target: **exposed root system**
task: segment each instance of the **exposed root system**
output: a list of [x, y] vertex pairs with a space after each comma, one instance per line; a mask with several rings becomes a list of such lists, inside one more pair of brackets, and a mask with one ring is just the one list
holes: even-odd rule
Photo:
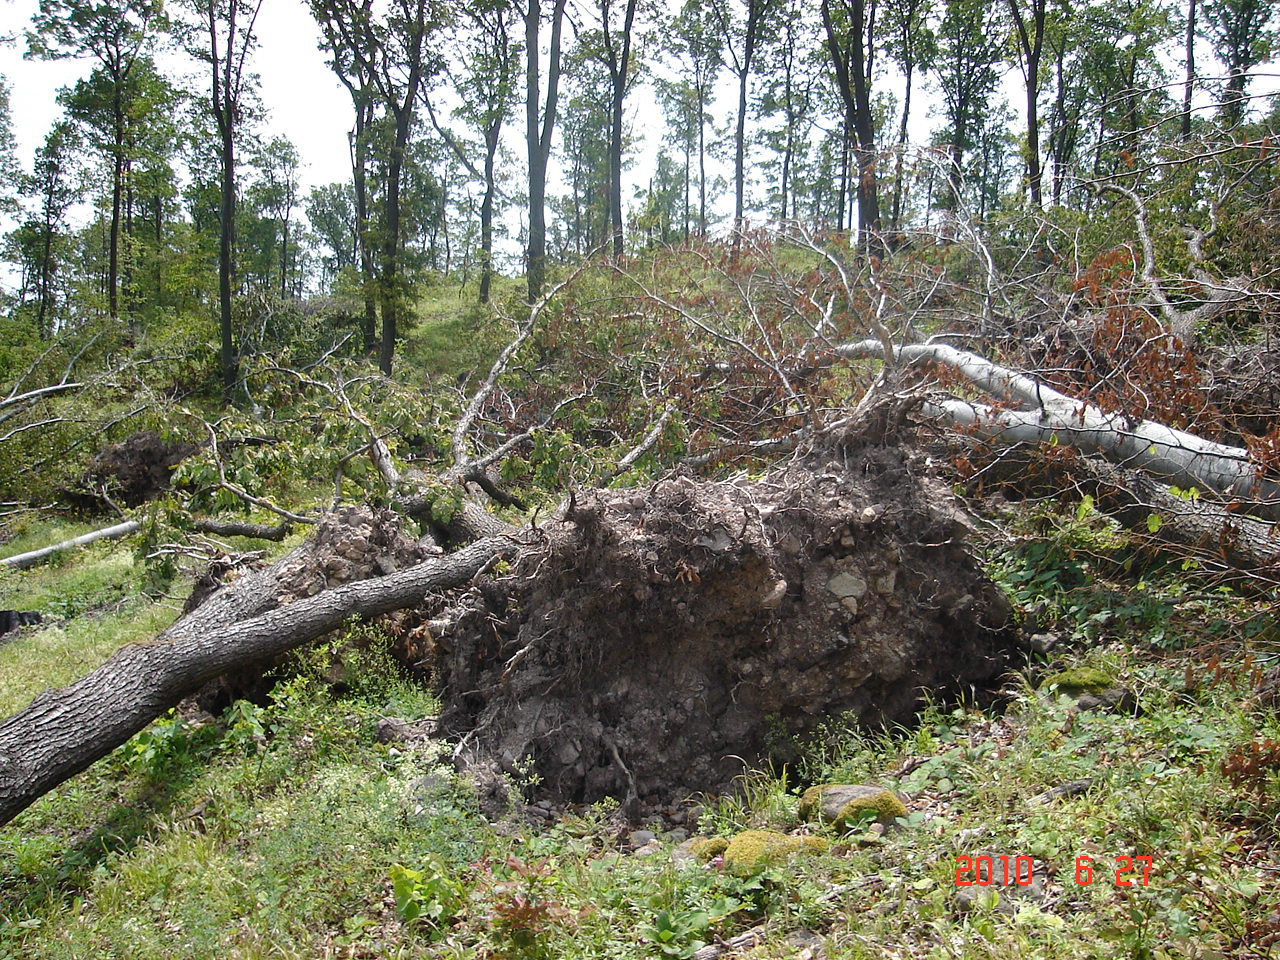
[[486, 579], [401, 637], [407, 653], [431, 669], [446, 705], [441, 727], [460, 738], [458, 757], [466, 763], [526, 779], [531, 793], [570, 803], [617, 797], [630, 812], [677, 802], [692, 793], [727, 790], [746, 762], [789, 758], [827, 722], [874, 725], [909, 721], [926, 695], [990, 684], [1006, 667], [1014, 646], [1009, 607], [964, 546], [969, 522], [950, 491], [930, 475], [922, 456], [901, 444], [844, 438], [763, 477], [724, 481], [664, 480], [645, 490], [600, 492], [578, 497], [507, 570]]

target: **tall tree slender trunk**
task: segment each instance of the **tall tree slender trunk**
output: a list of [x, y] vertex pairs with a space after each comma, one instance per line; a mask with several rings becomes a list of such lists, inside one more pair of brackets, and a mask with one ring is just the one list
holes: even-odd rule
[[111, 214], [108, 234], [108, 262], [107, 285], [108, 314], [112, 322], [119, 319], [118, 289], [119, 285], [119, 256], [125, 167], [124, 132], [124, 108], [119, 77], [113, 80], [112, 109], [113, 113], [112, 180]]
[[1191, 115], [1194, 83], [1196, 78], [1195, 65], [1195, 47], [1197, 0], [1187, 0], [1187, 23], [1185, 39], [1185, 80], [1183, 102], [1183, 111], [1181, 119], [1181, 137], [1185, 140], [1191, 137]]
[[221, 122], [220, 152], [221, 174], [219, 245], [219, 299], [220, 365], [222, 377], [224, 403], [230, 405], [238, 378], [238, 367], [233, 340], [232, 304], [236, 200], [234, 126], [231, 117], [231, 109], [228, 105], [223, 112], [228, 118], [226, 122]]
[[601, 0], [601, 27], [611, 84], [609, 164], [609, 217], [611, 225], [613, 257], [620, 260], [624, 252], [624, 230], [622, 194], [623, 107], [629, 82], [633, 24], [637, 8], [637, 0], [628, 0], [622, 30], [620, 48], [615, 46], [613, 33], [609, 21], [610, 0]]
[[823, 0], [821, 10], [830, 59], [835, 72], [837, 85], [846, 108], [845, 130], [855, 139], [852, 147], [856, 173], [854, 188], [857, 200], [859, 238], [864, 251], [871, 252], [878, 247], [877, 237], [881, 226], [877, 179], [877, 158], [873, 115], [870, 96], [870, 67], [868, 55], [874, 31], [874, 13], [869, 16], [864, 0], [849, 0], [845, 7], [848, 20], [844, 37], [831, 13], [830, 0]]
[[706, 144], [705, 139], [706, 117], [706, 92], [703, 86], [699, 85], [697, 93], [699, 112], [698, 148], [699, 182], [699, 201], [698, 234], [700, 238], [705, 238], [708, 226], [707, 205], [706, 170]]
[[233, 339], [232, 303], [236, 206], [235, 151], [235, 136], [238, 117], [238, 105], [233, 65], [237, 7], [235, 3], [229, 4], [227, 48], [220, 57], [218, 47], [218, 34], [214, 5], [210, 2], [208, 9], [212, 75], [212, 100], [219, 137], [220, 182], [218, 279], [220, 348], [219, 353], [224, 405], [231, 405], [238, 376], [238, 366]]
[[753, 35], [748, 41], [748, 52], [745, 58], [745, 65], [739, 76], [738, 103], [734, 142], [735, 207], [734, 212], [735, 250], [738, 244], [737, 235], [744, 227], [745, 215], [745, 129], [748, 98], [750, 61], [754, 45]]
[[496, 155], [499, 143], [502, 118], [498, 118], [485, 129], [486, 150], [484, 170], [485, 190], [480, 209], [481, 243], [481, 275], [479, 287], [479, 302], [483, 304], [490, 301], [493, 266], [493, 226], [496, 185], [495, 171], [496, 165]]
[[1039, 125], [1038, 114], [1039, 72], [1043, 46], [1048, 0], [1029, 0], [1029, 22], [1017, 0], [1006, 0], [1015, 26], [1024, 72], [1027, 133], [1027, 153], [1026, 158], [1028, 189], [1032, 204], [1038, 208], [1042, 207], [1042, 170], [1040, 156]]
[[388, 161], [385, 188], [383, 233], [380, 256], [381, 262], [378, 285], [381, 320], [381, 339], [379, 347], [379, 368], [386, 377], [391, 377], [400, 310], [404, 299], [402, 288], [400, 259], [402, 208], [400, 196], [403, 170], [414, 114], [414, 102], [417, 96], [418, 64], [413, 64], [409, 85], [413, 90], [406, 93], [404, 103], [393, 108], [395, 116], [395, 134]]
[[541, 104], [540, 61], [540, 42], [541, 8], [540, 0], [529, 0], [525, 15], [526, 43], [526, 139], [529, 175], [528, 239], [526, 253], [528, 300], [533, 304], [540, 298], [546, 281], [546, 179], [556, 116], [560, 70], [561, 36], [566, 0], [554, 0], [545, 104]]
[[370, 232], [371, 228], [367, 178], [368, 152], [368, 129], [371, 118], [371, 105], [359, 102], [356, 109], [355, 128], [350, 140], [352, 164], [358, 254], [362, 283], [363, 314], [361, 326], [364, 352], [371, 357], [377, 350], [377, 302], [374, 283], [375, 272]]
[[913, 85], [914, 60], [910, 60], [903, 65], [905, 89], [898, 134], [889, 229], [896, 231], [900, 228], [904, 194], [904, 176], [905, 158], [908, 142], [908, 131]]

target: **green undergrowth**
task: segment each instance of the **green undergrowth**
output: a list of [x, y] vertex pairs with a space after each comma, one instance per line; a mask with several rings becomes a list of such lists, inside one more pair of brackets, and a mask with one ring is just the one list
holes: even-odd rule
[[[265, 707], [241, 701], [216, 720], [166, 716], [92, 769], [47, 795], [0, 833], [0, 958], [595, 958], [690, 957], [703, 946], [753, 931], [738, 955], [762, 958], [799, 956], [804, 949], [840, 958], [1195, 958], [1267, 956], [1280, 937], [1280, 894], [1273, 883], [1280, 804], [1280, 719], [1254, 688], [1280, 655], [1267, 605], [1199, 587], [1186, 571], [1126, 568], [1119, 543], [1099, 544], [1089, 529], [1030, 516], [993, 567], [1009, 591], [1060, 642], [1010, 674], [992, 706], [933, 702], [914, 726], [870, 733], [831, 717], [800, 764], [748, 774], [734, 795], [689, 797], [693, 834], [730, 840], [749, 829], [819, 837], [794, 857], [764, 858], [750, 873], [727, 870], [721, 858], [675, 857], [680, 837], [653, 823], [659, 841], [638, 854], [610, 803], [576, 809], [548, 823], [481, 813], [474, 787], [454, 773], [444, 745], [377, 742], [379, 718], [426, 718], [437, 705], [391, 661], [376, 626], [353, 627], [343, 638], [294, 657]], [[904, 800], [908, 815], [887, 826], [866, 821], [839, 828], [800, 821], [803, 790], [826, 782], [888, 786]], [[1045, 681], [1068, 670], [1111, 679], [1130, 696], [1117, 705], [1084, 710], [1076, 689]], [[36, 661], [62, 670], [71, 649]], [[332, 686], [334, 658], [345, 664], [341, 686]]]

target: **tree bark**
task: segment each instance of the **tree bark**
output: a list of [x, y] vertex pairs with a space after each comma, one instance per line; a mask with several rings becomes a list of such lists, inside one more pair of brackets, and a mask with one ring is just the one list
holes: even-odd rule
[[549, 160], [556, 116], [560, 70], [561, 34], [567, 0], [554, 0], [546, 94], [540, 117], [540, 79], [539, 58], [541, 7], [539, 0], [530, 0], [526, 13], [526, 139], [529, 173], [528, 239], [526, 251], [528, 301], [531, 305], [540, 299], [546, 280], [546, 219], [545, 203], [547, 168]]
[[514, 548], [514, 540], [499, 538], [480, 541], [449, 556], [430, 559], [399, 573], [345, 584], [261, 613], [277, 600], [272, 588], [297, 552], [265, 571], [251, 576], [222, 591], [151, 641], [125, 646], [98, 669], [65, 688], [43, 692], [26, 708], [0, 725], [0, 825], [5, 824], [49, 790], [95, 763], [206, 681], [233, 668], [269, 659], [328, 633], [353, 616], [377, 616], [419, 602], [428, 591], [452, 588], [468, 581], [489, 562]]
[[140, 523], [134, 519], [104, 528], [52, 545], [0, 559], [0, 567], [8, 567], [14, 569], [25, 569], [34, 565], [44, 559], [66, 549], [89, 544], [101, 539], [115, 539], [130, 535], [140, 529]]
[[[1020, 409], [1001, 408], [964, 399], [944, 398], [926, 402], [925, 411], [983, 439], [1009, 444], [1061, 444], [1099, 455], [1123, 467], [1140, 470], [1180, 487], [1208, 490], [1236, 501], [1238, 510], [1272, 523], [1280, 522], [1280, 481], [1264, 476], [1247, 449], [1213, 442], [1153, 421], [1133, 421], [1057, 391], [1041, 381], [973, 354], [941, 343], [906, 345], [895, 351], [900, 364], [916, 366], [940, 365], [960, 373], [975, 387], [997, 399], [1016, 403]], [[878, 339], [838, 346], [837, 353], [844, 358], [885, 356], [885, 345]]]

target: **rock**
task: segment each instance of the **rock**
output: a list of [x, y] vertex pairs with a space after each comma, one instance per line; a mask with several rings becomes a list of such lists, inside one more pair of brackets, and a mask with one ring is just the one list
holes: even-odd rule
[[788, 584], [785, 579], [779, 579], [766, 594], [761, 601], [761, 606], [767, 609], [774, 609], [780, 606], [786, 594]]
[[811, 836], [793, 836], [770, 830], [749, 830], [738, 834], [729, 842], [724, 852], [724, 867], [735, 875], [746, 877], [759, 872], [774, 863], [782, 861], [794, 854], [810, 854], [827, 850], [827, 841]]
[[663, 848], [662, 844], [659, 840], [655, 839], [632, 851], [632, 856], [638, 858], [646, 858], [651, 857], [661, 852]]
[[1058, 644], [1061, 638], [1058, 634], [1046, 632], [1032, 633], [1023, 640], [1022, 645], [1031, 652], [1043, 654], [1048, 652]]
[[968, 913], [979, 909], [994, 910], [1006, 916], [1012, 916], [1016, 909], [1005, 894], [1009, 888], [983, 887], [960, 887], [955, 891], [954, 898], [957, 910], [962, 913]]
[[1139, 712], [1136, 698], [1132, 692], [1126, 688], [1119, 686], [1113, 686], [1097, 694], [1087, 693], [1079, 697], [1076, 703], [1076, 708], [1081, 711], [1096, 711], [1137, 716]]
[[827, 583], [827, 589], [836, 596], [842, 599], [848, 598], [858, 599], [866, 595], [868, 588], [866, 581], [846, 572], [832, 577]]
[[32, 611], [0, 610], [0, 636], [15, 631], [24, 626], [41, 624], [44, 620], [40, 612]]
[[1075, 697], [1088, 693], [1097, 695], [1113, 687], [1115, 683], [1114, 679], [1102, 671], [1094, 668], [1078, 667], [1052, 674], [1044, 679], [1038, 688], [1042, 690], [1053, 691]]
[[681, 848], [685, 849], [693, 859], [705, 862], [723, 854], [729, 845], [729, 841], [722, 837], [695, 837], [681, 844]]
[[377, 720], [376, 735], [378, 742], [383, 743], [425, 741], [435, 734], [436, 727], [436, 718], [428, 718], [412, 721], [391, 717], [385, 717]]
[[688, 839], [688, 831], [682, 828], [677, 828], [669, 831], [665, 834], [664, 839], [668, 842], [675, 844], [680, 844]]
[[1093, 778], [1083, 778], [1054, 787], [1031, 798], [1028, 802], [1043, 804], [1065, 797], [1074, 796], [1087, 792], [1093, 786]]
[[783, 941], [789, 946], [799, 951], [796, 956], [796, 960], [816, 960], [826, 956], [825, 941], [823, 937], [807, 929], [801, 929], [790, 932]]
[[[1034, 873], [1031, 884], [1023, 885], [1012, 883], [1005, 885], [996, 883], [986, 886], [973, 885], [957, 888], [954, 895], [956, 906], [960, 912], [970, 912], [976, 909], [994, 909], [1005, 916], [1011, 916], [1016, 912], [1018, 901], [1040, 902], [1045, 899], [1047, 892], [1044, 879], [1039, 873]], [[993, 858], [997, 865], [997, 873], [1001, 870], [998, 858]], [[1003, 880], [1003, 875], [992, 879]]]
[[642, 847], [656, 840], [657, 836], [653, 831], [647, 830], [634, 830], [629, 835], [629, 844], [634, 848]]
[[799, 813], [806, 820], [820, 819], [825, 822], [834, 824], [839, 828], [845, 828], [866, 818], [864, 811], [872, 812], [876, 821], [885, 824], [891, 824], [898, 818], [907, 816], [907, 811], [901, 800], [892, 792], [882, 787], [845, 784], [829, 784], [810, 787], [801, 797]]

